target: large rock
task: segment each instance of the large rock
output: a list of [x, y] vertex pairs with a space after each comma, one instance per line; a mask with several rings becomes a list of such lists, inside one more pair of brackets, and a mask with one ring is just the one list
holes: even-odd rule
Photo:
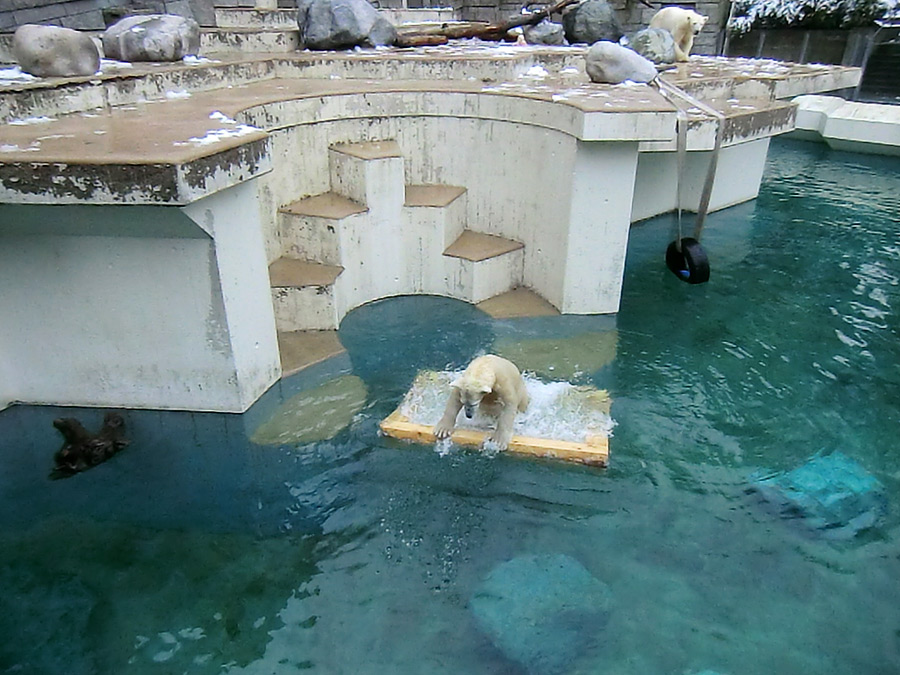
[[525, 26], [523, 30], [525, 39], [528, 44], [543, 45], [566, 45], [564, 27], [560, 24], [545, 19], [534, 25]]
[[611, 607], [611, 595], [607, 586], [595, 578], [576, 560], [566, 555], [523, 555], [496, 566], [472, 595], [469, 605], [479, 626], [506, 657], [521, 664], [528, 672], [547, 674], [581, 672], [575, 666], [600, 645]]
[[618, 84], [627, 81], [642, 83], [650, 82], [659, 74], [654, 64], [634, 51], [615, 43], [602, 41], [591, 46], [586, 55], [585, 70], [592, 81], [598, 83]]
[[156, 62], [166, 62], [182, 60], [185, 56], [198, 54], [200, 46], [200, 33], [198, 23], [191, 19], [175, 15], [143, 15], [126, 17], [111, 26], [103, 33], [102, 42], [106, 58], [129, 62], [147, 61]]
[[648, 28], [640, 31], [633, 36], [630, 45], [632, 49], [642, 56], [656, 64], [663, 64], [674, 63], [676, 59], [674, 39], [669, 31], [659, 28]]
[[54, 26], [25, 24], [19, 27], [15, 32], [13, 39], [13, 54], [22, 71], [37, 77], [69, 77], [94, 75], [100, 68], [100, 53], [94, 41], [87, 35], [71, 29]]
[[624, 34], [613, 10], [605, 0], [586, 0], [564, 13], [562, 19], [566, 38], [570, 44], [581, 43], [592, 44], [600, 40], [617, 42]]
[[388, 21], [366, 0], [298, 0], [298, 23], [302, 46], [309, 49], [318, 50], [349, 49], [358, 46], [371, 47], [392, 45], [396, 41], [397, 33], [393, 25]]
[[788, 516], [800, 515], [805, 524], [831, 538], [848, 539], [863, 530], [877, 525], [887, 512], [888, 502], [884, 486], [858, 463], [840, 452], [835, 452], [829, 455], [815, 457], [799, 467], [789, 472], [755, 478], [754, 486], [768, 501], [784, 509]]

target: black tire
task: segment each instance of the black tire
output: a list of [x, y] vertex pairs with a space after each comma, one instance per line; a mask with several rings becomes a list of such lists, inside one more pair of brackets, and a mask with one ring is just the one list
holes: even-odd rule
[[710, 271], [708, 258], [705, 251], [697, 240], [693, 238], [687, 237], [681, 240], [681, 250], [679, 251], [677, 242], [673, 241], [668, 247], [666, 253], [666, 264], [676, 277], [689, 284], [701, 284], [709, 281]]

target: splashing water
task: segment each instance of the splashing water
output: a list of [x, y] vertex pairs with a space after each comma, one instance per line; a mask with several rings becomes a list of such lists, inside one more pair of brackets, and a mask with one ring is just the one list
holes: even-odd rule
[[[615, 423], [608, 413], [609, 399], [606, 392], [589, 387], [579, 386], [566, 382], [544, 382], [526, 373], [523, 378], [531, 400], [526, 411], [517, 415], [514, 425], [514, 435], [585, 443], [587, 436], [611, 436]], [[450, 383], [463, 373], [459, 371], [425, 371], [419, 374], [400, 405], [400, 412], [414, 423], [432, 426], [441, 418], [451, 389]], [[471, 420], [459, 414], [456, 427], [482, 430], [493, 429], [496, 425], [495, 419], [483, 413], [479, 410]], [[441, 448], [438, 454], [446, 454], [448, 450]]]

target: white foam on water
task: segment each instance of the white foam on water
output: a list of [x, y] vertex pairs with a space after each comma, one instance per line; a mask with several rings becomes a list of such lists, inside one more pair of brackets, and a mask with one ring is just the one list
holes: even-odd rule
[[[611, 436], [615, 423], [609, 415], [591, 404], [590, 395], [597, 396], [598, 391], [564, 382], [544, 382], [528, 374], [523, 377], [531, 400], [526, 412], [517, 414], [514, 426], [514, 435], [578, 442], [585, 442], [587, 436]], [[423, 372], [405, 396], [399, 411], [412, 422], [429, 426], [433, 425], [442, 417], [450, 391], [450, 383], [461, 375], [463, 371]], [[496, 420], [479, 412], [470, 420], [463, 414], [458, 415], [456, 424], [458, 428], [489, 430], [495, 428]], [[435, 448], [442, 455], [449, 454], [449, 449]]]

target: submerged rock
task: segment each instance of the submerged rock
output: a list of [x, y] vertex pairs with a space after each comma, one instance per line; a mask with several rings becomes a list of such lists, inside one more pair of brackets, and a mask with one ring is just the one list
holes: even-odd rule
[[128, 62], [168, 62], [182, 60], [185, 56], [198, 54], [200, 46], [200, 31], [197, 21], [176, 15], [165, 15], [143, 15], [126, 17], [106, 29], [102, 36], [103, 49], [107, 58]]
[[503, 339], [497, 340], [492, 348], [495, 353], [517, 364], [521, 371], [532, 372], [547, 379], [556, 380], [572, 380], [579, 375], [594, 373], [614, 361], [617, 351], [617, 331], [612, 331], [584, 333], [570, 337], [517, 340]]
[[546, 674], [570, 672], [573, 666], [599, 645], [611, 609], [611, 595], [607, 586], [595, 578], [576, 560], [566, 555], [523, 555], [496, 566], [472, 595], [469, 606], [479, 626], [506, 657], [524, 666], [528, 672]]
[[379, 14], [375, 7], [365, 0], [298, 0], [298, 23], [302, 47], [314, 50], [346, 49], [358, 46], [372, 47], [393, 45], [397, 36], [396, 30], [392, 24]]
[[266, 422], [257, 429], [250, 440], [261, 445], [279, 445], [315, 442], [332, 438], [352, 421], [353, 417], [364, 406], [367, 396], [367, 388], [359, 377], [347, 375], [335, 379], [313, 389], [302, 392], [285, 401]]
[[571, 44], [580, 43], [592, 44], [602, 40], [617, 42], [624, 34], [612, 8], [605, 0], [586, 0], [563, 13], [562, 20], [566, 38]]
[[663, 64], [674, 63], [676, 59], [674, 39], [669, 31], [659, 28], [647, 28], [635, 33], [630, 42], [631, 48], [640, 55], [656, 64]]
[[787, 510], [800, 514], [806, 524], [834, 538], [851, 538], [863, 530], [875, 526], [887, 512], [887, 499], [884, 486], [858, 463], [838, 451], [829, 455], [815, 457], [803, 465], [789, 472], [758, 478], [754, 481], [754, 486], [766, 500]]
[[592, 45], [585, 56], [585, 69], [592, 82], [599, 83], [618, 84], [627, 81], [646, 83], [655, 79], [658, 73], [654, 64], [634, 51], [612, 42], [602, 41]]
[[100, 52], [95, 43], [87, 34], [67, 28], [52, 26], [25, 24], [19, 27], [14, 34], [12, 47], [14, 56], [22, 71], [37, 77], [64, 77], [87, 76], [95, 74], [100, 68]]

